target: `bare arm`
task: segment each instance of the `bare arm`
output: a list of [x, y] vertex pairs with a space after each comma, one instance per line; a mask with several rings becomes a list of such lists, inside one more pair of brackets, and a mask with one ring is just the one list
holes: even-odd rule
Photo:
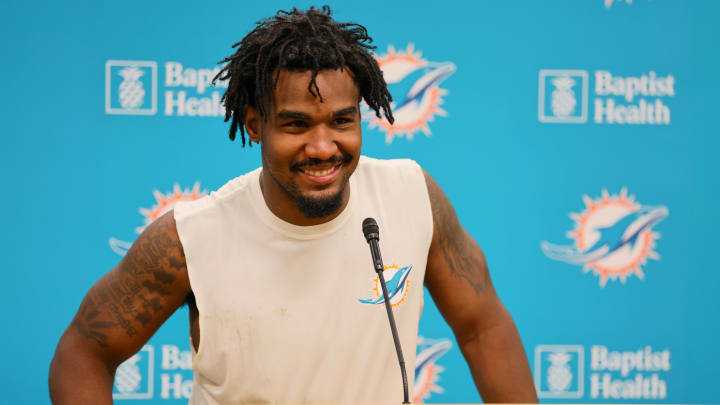
[[178, 238], [172, 210], [155, 221], [138, 238], [119, 265], [108, 273], [93, 286], [83, 300], [71, 324], [60, 339], [50, 367], [49, 383], [51, 400], [55, 404], [112, 404], [111, 394], [115, 370], [120, 363], [138, 351], [164, 322], [184, 301], [191, 291], [182, 247]]
[[519, 334], [510, 315], [498, 298], [491, 282], [485, 258], [479, 246], [460, 224], [453, 208], [443, 191], [429, 175], [425, 173], [433, 213], [434, 231], [429, 254], [425, 283], [439, 310], [453, 330], [461, 350], [468, 363], [477, 388], [485, 402], [500, 403], [536, 403], [537, 399], [530, 371]]

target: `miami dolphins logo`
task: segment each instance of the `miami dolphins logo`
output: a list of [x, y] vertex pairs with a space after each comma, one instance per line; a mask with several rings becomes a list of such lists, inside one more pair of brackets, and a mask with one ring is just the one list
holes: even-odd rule
[[662, 206], [645, 206], [635, 201], [634, 196], [627, 196], [627, 191], [624, 187], [618, 195], [611, 195], [604, 189], [600, 198], [594, 200], [586, 195], [582, 197], [586, 207], [583, 212], [569, 214], [575, 223], [574, 229], [568, 232], [567, 236], [575, 241], [571, 246], [554, 245], [548, 242], [541, 242], [541, 248], [547, 257], [552, 259], [583, 266], [584, 273], [591, 271], [600, 277], [600, 286], [604, 287], [608, 280], [619, 280], [624, 284], [628, 276], [634, 275], [641, 279], [645, 277], [641, 266], [646, 264], [648, 258], [657, 260], [660, 256], [654, 250], [656, 240], [660, 238], [660, 234], [653, 231], [653, 227], [669, 215], [668, 207]]
[[[606, 8], [610, 8], [616, 0], [604, 0], [604, 4]], [[632, 0], [625, 0], [625, 2], [629, 5], [633, 4], [632, 3]], [[619, 4], [622, 0], [617, 0]]]
[[[164, 194], [156, 189], [153, 192], [156, 202], [151, 208], [140, 208], [139, 211], [144, 218], [144, 225], [135, 228], [136, 233], [140, 234], [144, 229], [158, 218], [172, 209], [179, 201], [189, 201], [196, 200], [208, 194], [206, 190], [201, 191], [199, 182], [196, 182], [191, 189], [181, 189], [179, 185], [175, 184], [171, 192]], [[109, 244], [112, 250], [123, 257], [132, 244], [132, 242], [125, 241], [112, 237], [109, 240]]]
[[434, 340], [428, 339], [418, 336], [418, 351], [415, 362], [415, 380], [413, 398], [412, 403], [421, 403], [428, 399], [433, 393], [444, 393], [442, 387], [438, 386], [440, 372], [445, 369], [441, 366], [436, 364], [437, 360], [450, 350], [452, 344], [449, 339], [440, 339]]
[[391, 44], [386, 54], [375, 56], [395, 101], [391, 105], [395, 121], [392, 125], [384, 118], [377, 118], [373, 112], [364, 104], [363, 113], [363, 119], [369, 121], [369, 129], [379, 128], [386, 133], [386, 143], [391, 143], [395, 136], [405, 136], [410, 140], [419, 130], [429, 137], [431, 133], [428, 123], [434, 121], [435, 115], [446, 116], [447, 112], [440, 107], [443, 103], [443, 97], [449, 92], [438, 86], [456, 71], [456, 66], [450, 62], [434, 63], [423, 59], [420, 52], [415, 52], [413, 44], [409, 44], [406, 50], [397, 52]]
[[[412, 265], [408, 265], [401, 268], [394, 264], [393, 265], [384, 267], [383, 273], [386, 283], [391, 305], [393, 307], [400, 305], [405, 299], [408, 293], [410, 284], [409, 276], [412, 269]], [[370, 304], [384, 304], [385, 300], [383, 294], [378, 275], [373, 280], [374, 286], [373, 288], [374, 296], [368, 299], [358, 299], [359, 303]]]

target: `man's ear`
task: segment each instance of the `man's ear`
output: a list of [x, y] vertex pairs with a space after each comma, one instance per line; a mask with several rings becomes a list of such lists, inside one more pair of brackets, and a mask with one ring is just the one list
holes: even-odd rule
[[244, 119], [246, 133], [247, 133], [251, 142], [260, 143], [261, 139], [260, 131], [262, 123], [262, 118], [258, 112], [254, 107], [248, 105], [245, 109], [245, 121]]

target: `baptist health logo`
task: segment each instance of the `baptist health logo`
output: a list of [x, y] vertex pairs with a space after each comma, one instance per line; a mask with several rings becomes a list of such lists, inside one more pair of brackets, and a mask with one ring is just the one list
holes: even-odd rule
[[221, 67], [207, 68], [198, 68], [188, 67], [179, 62], [169, 61], [164, 63], [162, 71], [163, 77], [159, 81], [158, 74], [158, 63], [154, 61], [116, 60], [107, 60], [105, 70], [105, 110], [107, 114], [140, 115], [155, 115], [158, 111], [158, 93], [162, 93], [162, 111], [165, 116], [213, 117], [225, 115], [225, 110], [221, 103], [221, 95], [218, 89], [227, 88], [227, 80], [217, 80], [213, 88], [212, 80], [220, 71]]
[[[593, 123], [600, 124], [670, 125], [671, 119], [671, 109], [662, 101], [675, 95], [675, 79], [673, 75], [660, 76], [651, 70], [638, 76], [621, 76], [605, 70], [596, 70], [594, 74], [593, 99]], [[538, 120], [544, 123], [586, 123], [588, 119], [590, 79], [587, 70], [562, 70], [542, 69], [539, 73], [538, 96]]]
[[[147, 344], [140, 351], [118, 366], [115, 376], [112, 395], [114, 400], [127, 399], [154, 399], [155, 365], [154, 361], [155, 351], [154, 346]], [[192, 361], [191, 350], [182, 350], [175, 344], [163, 344], [160, 349], [159, 380], [159, 398], [168, 400], [177, 399], [189, 399], [192, 393], [193, 384]]]
[[539, 398], [579, 398], [583, 397], [584, 347], [577, 345], [538, 345], [535, 350], [535, 383]]
[[634, 350], [624, 351], [610, 350], [606, 345], [594, 345], [590, 346], [589, 377], [589, 392], [585, 393], [585, 348], [581, 345], [539, 345], [535, 348], [534, 371], [534, 379], [539, 398], [582, 398], [587, 394], [590, 399], [635, 400], [661, 400], [667, 398], [668, 386], [663, 374], [671, 370], [671, 353], [669, 349], [657, 351], [648, 345]]
[[587, 117], [588, 84], [586, 71], [578, 70], [541, 70], [539, 81], [539, 121], [544, 122], [575, 123], [586, 122]]
[[153, 61], [107, 60], [105, 68], [105, 97], [105, 110], [107, 114], [154, 115], [157, 110], [157, 64]]
[[146, 345], [137, 353], [121, 364], [116, 371], [112, 395], [113, 399], [151, 399], [153, 395], [154, 367], [154, 349], [151, 345]]

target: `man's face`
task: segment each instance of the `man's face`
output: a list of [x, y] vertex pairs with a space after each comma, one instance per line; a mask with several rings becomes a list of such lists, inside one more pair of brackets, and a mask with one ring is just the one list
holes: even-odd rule
[[358, 89], [348, 69], [338, 70], [323, 70], [318, 73], [316, 81], [322, 100], [308, 91], [311, 75], [310, 71], [295, 72], [282, 70], [268, 113], [267, 123], [250, 108], [246, 119], [249, 134], [252, 140], [261, 142], [263, 169], [261, 183], [266, 202], [276, 215], [291, 222], [303, 225], [322, 222], [336, 216], [347, 202], [349, 195], [348, 181], [358, 162], [361, 146], [361, 126]]

